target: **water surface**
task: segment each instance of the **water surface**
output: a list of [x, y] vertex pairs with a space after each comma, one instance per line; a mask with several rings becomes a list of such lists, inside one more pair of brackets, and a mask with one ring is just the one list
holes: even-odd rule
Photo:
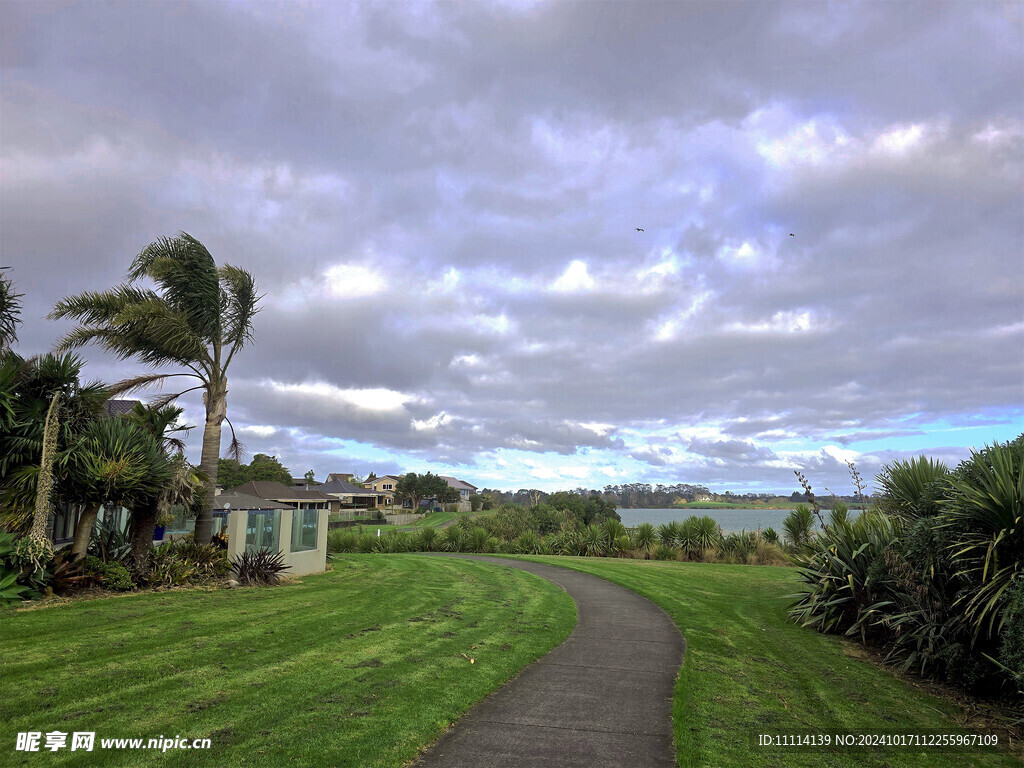
[[618, 508], [617, 512], [620, 516], [623, 524], [628, 528], [634, 527], [643, 522], [650, 522], [656, 526], [674, 521], [682, 521], [692, 516], [707, 516], [717, 521], [724, 532], [747, 531], [772, 527], [781, 535], [783, 520], [791, 510], [749, 509], [740, 508], [732, 509], [688, 509], [684, 508], [652, 509]]

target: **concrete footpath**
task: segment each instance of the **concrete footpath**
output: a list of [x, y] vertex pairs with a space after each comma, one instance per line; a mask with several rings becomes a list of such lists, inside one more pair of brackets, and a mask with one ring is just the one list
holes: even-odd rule
[[650, 601], [622, 587], [590, 575], [543, 564], [492, 557], [464, 556], [517, 568], [539, 575], [563, 587], [576, 603], [579, 618], [575, 629], [562, 644], [522, 671], [519, 676], [475, 706], [415, 762], [416, 768], [527, 768], [544, 766], [555, 768], [611, 768], [676, 765], [671, 712], [674, 682], [685, 651], [685, 640], [666, 613]]

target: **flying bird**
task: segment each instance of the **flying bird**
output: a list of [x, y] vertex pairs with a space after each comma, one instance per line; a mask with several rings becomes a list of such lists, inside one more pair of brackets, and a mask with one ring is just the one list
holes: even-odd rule
[[642, 228], [636, 228], [636, 231], [639, 232], [644, 232], [644, 229]]
[[789, 234], [790, 237], [794, 237], [796, 235], [792, 233]]

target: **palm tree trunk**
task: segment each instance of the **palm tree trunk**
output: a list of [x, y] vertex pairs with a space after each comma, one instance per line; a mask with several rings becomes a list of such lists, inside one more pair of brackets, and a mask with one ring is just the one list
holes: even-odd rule
[[204, 491], [204, 502], [197, 516], [194, 537], [197, 542], [210, 543], [212, 536], [212, 515], [220, 454], [222, 424], [226, 415], [226, 392], [221, 391], [217, 396], [206, 398], [207, 415], [203, 439], [200, 469], [208, 478]]
[[82, 512], [76, 525], [74, 538], [71, 550], [72, 555], [77, 556], [83, 556], [86, 554], [94, 524], [98, 514], [100, 504], [94, 503], [86, 506]]
[[135, 572], [140, 573], [144, 572], [147, 566], [154, 536], [157, 518], [157, 508], [153, 506], [132, 511], [131, 524], [131, 551]]

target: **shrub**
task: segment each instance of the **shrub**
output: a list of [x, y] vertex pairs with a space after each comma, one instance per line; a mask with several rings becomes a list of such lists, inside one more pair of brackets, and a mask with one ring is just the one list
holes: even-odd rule
[[627, 535], [621, 535], [612, 542], [611, 552], [617, 556], [624, 557], [632, 548], [632, 539]]
[[800, 548], [808, 545], [813, 534], [814, 526], [813, 512], [806, 505], [800, 504], [791, 511], [783, 521], [784, 538], [791, 547]]
[[88, 555], [83, 559], [83, 569], [105, 588], [117, 591], [130, 591], [135, 587], [128, 569], [119, 562], [105, 562], [96, 556]]
[[777, 540], [773, 542], [764, 540], [758, 540], [753, 562], [760, 565], [783, 566], [792, 564], [791, 558], [778, 543]]
[[675, 560], [681, 551], [672, 546], [665, 544], [659, 544], [654, 551], [654, 557], [658, 560]]
[[569, 556], [577, 556], [581, 554], [580, 538], [576, 530], [566, 528], [555, 534], [552, 543], [552, 547], [555, 554]]
[[672, 546], [679, 542], [680, 530], [680, 526], [675, 520], [668, 523], [660, 525], [657, 530], [658, 538], [663, 545]]
[[119, 529], [110, 519], [104, 519], [100, 524], [94, 527], [87, 550], [87, 554], [97, 557], [105, 562], [126, 562], [130, 556], [131, 548], [131, 542], [127, 531]]
[[605, 531], [602, 526], [596, 525], [589, 525], [580, 532], [579, 542], [580, 554], [596, 557], [602, 557], [607, 555], [609, 543]]
[[1024, 579], [1018, 578], [1015, 584], [1008, 590], [1006, 610], [1001, 646], [999, 652], [999, 660], [1004, 669], [1008, 672], [1015, 681], [1020, 690], [1020, 694], [1024, 697]]
[[880, 498], [877, 503], [880, 510], [892, 515], [897, 515], [910, 519], [926, 516], [933, 516], [939, 512], [937, 501], [941, 496], [950, 470], [940, 461], [935, 461], [923, 455], [911, 460], [896, 460], [884, 466], [876, 478]]
[[377, 541], [377, 537], [370, 533], [363, 533], [358, 537], [357, 546], [358, 553], [367, 554], [376, 551]]
[[634, 533], [634, 543], [637, 549], [646, 551], [654, 548], [657, 536], [654, 526], [648, 522], [644, 522], [637, 526]]
[[844, 632], [849, 635], [858, 630], [864, 639], [870, 621], [875, 618], [874, 611], [881, 607], [880, 592], [872, 587], [873, 565], [897, 538], [900, 529], [895, 519], [881, 514], [863, 516], [853, 523], [829, 527], [810, 543], [807, 551], [795, 556], [799, 578], [804, 582], [803, 592], [795, 596], [797, 600], [789, 615], [804, 626], [812, 626], [822, 632]]
[[327, 550], [331, 553], [350, 553], [358, 551], [358, 545], [359, 535], [353, 528], [346, 529], [337, 529], [329, 531], [327, 539]]
[[448, 552], [459, 552], [468, 551], [467, 537], [464, 529], [457, 524], [445, 529], [441, 546], [442, 550]]
[[488, 553], [493, 551], [493, 540], [486, 529], [481, 526], [474, 526], [469, 533], [467, 544], [470, 551], [478, 553]]
[[959, 532], [957, 550], [953, 556], [960, 568], [974, 583], [973, 588], [957, 600], [974, 624], [976, 632], [984, 631], [989, 638], [1000, 630], [1005, 622], [1006, 591], [1018, 576], [1024, 576], [1024, 436], [1011, 443], [995, 444], [973, 453], [949, 477], [950, 496], [942, 501], [941, 526]]
[[761, 533], [761, 537], [763, 541], [769, 544], [780, 544], [780, 539], [778, 533], [771, 527], [766, 527]]
[[413, 550], [414, 542], [410, 534], [403, 531], [390, 531], [377, 539], [377, 551], [390, 554], [408, 552]]
[[0, 605], [17, 603], [30, 598], [29, 587], [22, 585], [16, 583], [20, 574], [20, 570], [9, 570], [4, 566], [0, 564]]
[[757, 548], [757, 538], [755, 533], [751, 532], [742, 531], [731, 533], [724, 537], [720, 544], [720, 548], [723, 554], [734, 557], [737, 562], [745, 562], [746, 558], [754, 554]]
[[532, 531], [526, 531], [515, 540], [515, 549], [517, 553], [524, 554], [538, 554], [541, 547], [541, 539]]
[[280, 552], [272, 552], [266, 549], [251, 551], [246, 551], [237, 556], [232, 562], [232, 566], [240, 583], [253, 586], [266, 585], [276, 585], [281, 579], [282, 573], [291, 568], [284, 561], [284, 555]]
[[619, 519], [608, 517], [603, 520], [600, 525], [605, 537], [609, 543], [615, 542], [620, 536], [628, 535], [626, 529]]
[[232, 569], [225, 551], [212, 544], [201, 544], [190, 537], [177, 541], [164, 543], [151, 549], [149, 570], [145, 578], [149, 584], [168, 586], [178, 586], [207, 583], [212, 580], [224, 577]]
[[839, 525], [844, 524], [849, 522], [849, 516], [848, 507], [842, 502], [836, 502], [829, 512], [829, 525], [833, 527]]
[[708, 516], [690, 516], [678, 528], [678, 534], [677, 538], [681, 548], [687, 559], [700, 559], [704, 551], [718, 547], [721, 542], [721, 531], [716, 521]]
[[417, 551], [429, 552], [438, 550], [441, 543], [441, 536], [436, 527], [425, 527], [419, 531], [414, 542], [414, 546]]

